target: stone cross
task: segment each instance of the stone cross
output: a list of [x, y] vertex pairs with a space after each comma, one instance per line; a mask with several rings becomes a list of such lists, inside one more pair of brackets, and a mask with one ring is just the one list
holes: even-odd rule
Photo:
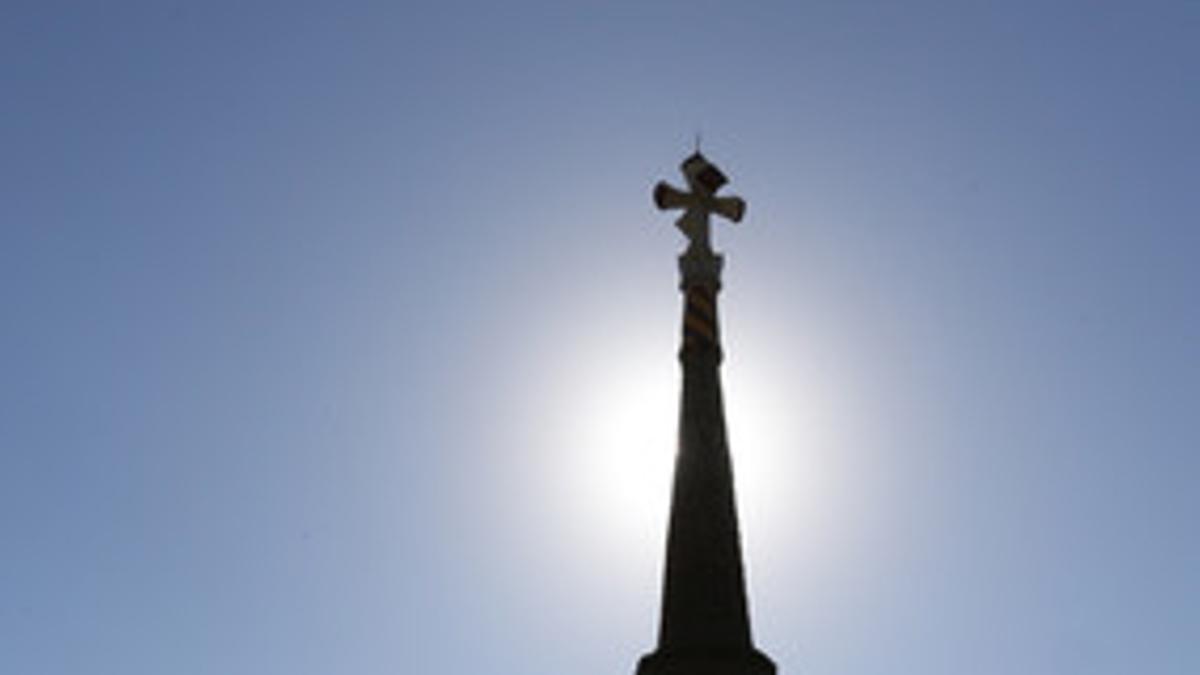
[[683, 214], [676, 222], [676, 226], [689, 238], [689, 246], [684, 258], [710, 258], [714, 256], [711, 244], [709, 215], [714, 212], [736, 223], [740, 221], [745, 211], [745, 202], [741, 198], [733, 196], [716, 197], [715, 193], [728, 181], [718, 168], [697, 151], [682, 162], [681, 169], [691, 191], [684, 192], [664, 182], [659, 182], [654, 189], [653, 198], [658, 209], [685, 209]]

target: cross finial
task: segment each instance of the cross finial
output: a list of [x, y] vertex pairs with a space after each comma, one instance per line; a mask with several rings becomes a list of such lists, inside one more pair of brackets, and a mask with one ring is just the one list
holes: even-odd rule
[[661, 180], [655, 187], [653, 195], [656, 206], [660, 209], [685, 209], [683, 214], [676, 222], [676, 226], [690, 239], [686, 257], [714, 256], [710, 241], [710, 214], [714, 212], [736, 223], [740, 221], [745, 211], [745, 201], [735, 196], [716, 197], [715, 193], [728, 181], [723, 173], [699, 152], [699, 135], [697, 135], [697, 150], [682, 163], [681, 167], [690, 191], [684, 192]]

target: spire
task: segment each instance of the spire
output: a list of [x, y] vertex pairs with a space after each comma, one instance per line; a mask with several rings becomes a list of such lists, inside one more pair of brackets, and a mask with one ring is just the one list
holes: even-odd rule
[[697, 151], [680, 166], [691, 189], [686, 193], [660, 181], [653, 192], [657, 207], [685, 209], [676, 224], [689, 238], [689, 248], [679, 259], [684, 306], [682, 344], [679, 355], [683, 375], [679, 435], [668, 537], [658, 647], [640, 660], [636, 675], [774, 675], [776, 666], [752, 644], [745, 588], [731, 464], [725, 425], [719, 369], [722, 358], [716, 302], [724, 259], [710, 248], [710, 214], [715, 212], [734, 222], [740, 221], [746, 206], [740, 198], [714, 196], [727, 181], [725, 175]]

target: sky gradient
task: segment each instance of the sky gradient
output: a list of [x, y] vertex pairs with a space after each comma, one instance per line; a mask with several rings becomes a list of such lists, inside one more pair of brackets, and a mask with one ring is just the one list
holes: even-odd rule
[[750, 206], [742, 225], [717, 224], [714, 244], [727, 255], [722, 306], [724, 378], [756, 642], [787, 675], [1196, 674], [1200, 666], [1200, 56], [1200, 5], [1194, 2], [716, 3], [6, 3], [0, 18], [0, 672], [39, 675], [605, 674], [627, 673], [654, 644], [678, 387], [679, 296], [674, 258], [685, 242], [649, 199], [655, 180], [673, 180], [696, 135]]

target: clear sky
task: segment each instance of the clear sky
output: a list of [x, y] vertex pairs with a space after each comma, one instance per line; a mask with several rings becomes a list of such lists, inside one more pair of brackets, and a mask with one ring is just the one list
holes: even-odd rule
[[726, 388], [756, 640], [787, 675], [1197, 674], [1200, 661], [1200, 4], [1189, 2], [453, 3], [8, 3], [0, 12], [0, 673], [37, 675], [626, 674], [654, 642], [675, 417], [680, 304], [674, 258], [685, 242], [649, 201], [655, 180], [674, 180], [695, 134], [749, 204], [747, 220], [714, 233], [727, 261], [722, 301]]

